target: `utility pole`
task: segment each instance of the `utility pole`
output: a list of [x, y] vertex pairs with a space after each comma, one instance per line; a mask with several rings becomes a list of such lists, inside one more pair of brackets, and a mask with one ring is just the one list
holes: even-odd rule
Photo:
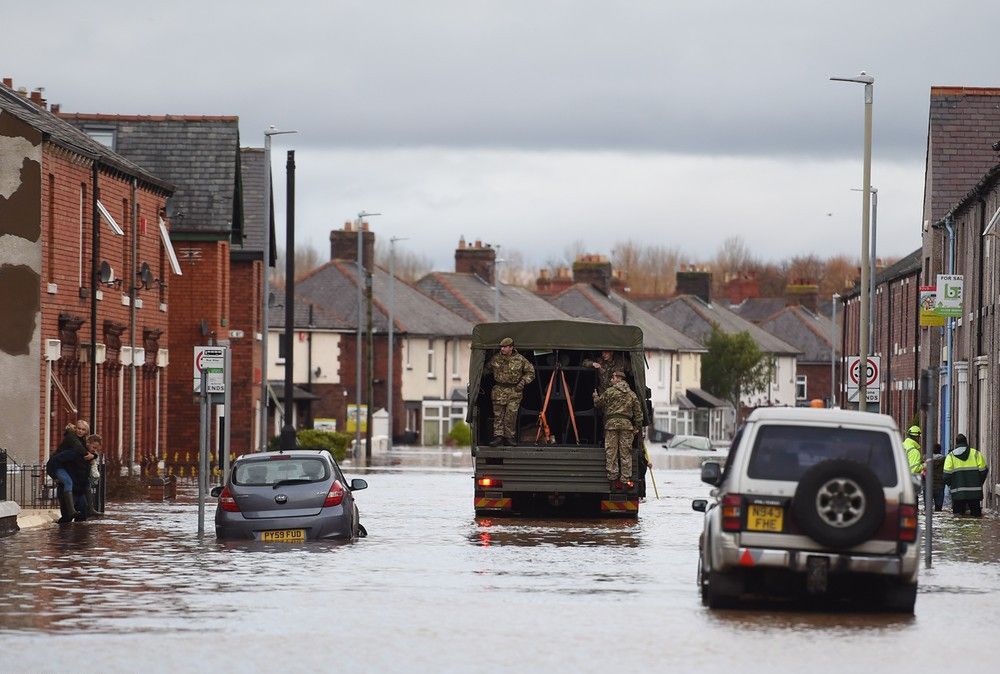
[[374, 271], [366, 271], [365, 283], [367, 326], [367, 362], [366, 421], [365, 448], [366, 464], [371, 464], [372, 446], [374, 399], [374, 347], [373, 336], [374, 332], [373, 319], [373, 279]]
[[360, 211], [354, 224], [357, 238], [356, 262], [357, 280], [357, 309], [356, 350], [356, 370], [355, 409], [354, 419], [355, 423], [355, 434], [354, 451], [356, 456], [360, 449], [360, 414], [362, 383], [362, 344], [364, 324], [364, 287], [365, 271], [363, 263], [363, 239], [362, 224], [363, 218], [381, 214]]
[[295, 168], [294, 151], [288, 151], [286, 167], [287, 174], [286, 227], [285, 329], [283, 337], [285, 341], [284, 402], [284, 417], [280, 440], [281, 451], [296, 449], [296, 435], [293, 418], [294, 410], [293, 388], [294, 356], [293, 352], [295, 268], [295, 234], [294, 230]]
[[394, 352], [394, 287], [395, 283], [394, 258], [395, 242], [407, 239], [402, 237], [391, 237], [390, 242], [389, 276], [388, 336], [387, 357], [388, 368], [387, 383], [387, 408], [389, 423], [387, 443], [387, 450], [391, 451], [393, 447], [394, 415], [393, 405], [394, 401], [394, 367], [395, 363]]

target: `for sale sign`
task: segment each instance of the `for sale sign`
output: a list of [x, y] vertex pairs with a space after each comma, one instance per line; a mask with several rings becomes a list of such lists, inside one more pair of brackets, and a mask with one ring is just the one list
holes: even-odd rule
[[919, 325], [922, 327], [943, 327], [945, 324], [945, 317], [936, 313], [936, 286], [920, 286], [919, 291]]
[[961, 317], [963, 300], [963, 275], [948, 275], [938, 274], [937, 278], [935, 308], [935, 313], [940, 316], [949, 317]]

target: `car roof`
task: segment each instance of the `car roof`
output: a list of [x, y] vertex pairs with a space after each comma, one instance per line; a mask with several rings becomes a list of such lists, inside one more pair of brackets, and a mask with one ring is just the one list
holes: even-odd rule
[[330, 454], [325, 450], [294, 449], [294, 450], [261, 452], [245, 454], [237, 457], [237, 460], [254, 459], [263, 459], [281, 455], [292, 457], [323, 457], [324, 455], [328, 458], [332, 458]]
[[883, 414], [837, 409], [802, 408], [786, 407], [773, 407], [771, 408], [757, 408], [747, 417], [747, 422], [758, 422], [773, 423], [784, 422], [798, 424], [818, 423], [827, 424], [840, 424], [854, 426], [872, 426], [892, 430], [898, 429], [892, 417]]

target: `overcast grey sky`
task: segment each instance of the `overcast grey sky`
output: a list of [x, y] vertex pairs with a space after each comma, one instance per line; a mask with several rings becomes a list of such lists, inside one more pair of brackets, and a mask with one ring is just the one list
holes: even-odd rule
[[[577, 238], [593, 253], [606, 253], [620, 239], [678, 246], [694, 260], [709, 258], [726, 237], [739, 234], [765, 260], [806, 253], [858, 255], [860, 232], [862, 158], [863, 86], [828, 81], [829, 75], [868, 71], [876, 76], [872, 183], [879, 188], [879, 252], [900, 257], [919, 245], [929, 90], [932, 85], [1000, 86], [994, 44], [1000, 4], [984, 0], [943, 3], [884, 2], [733, 1], [493, 0], [262, 2], [3, 2], [2, 74], [29, 88], [44, 86], [49, 100], [72, 112], [239, 115], [242, 145], [261, 146], [269, 124], [300, 133], [274, 139], [275, 183], [284, 184], [285, 149], [297, 150], [297, 237], [326, 251], [328, 232], [363, 209], [384, 213], [371, 224], [379, 237], [409, 236], [402, 245], [447, 269], [460, 234], [517, 250], [536, 263], [558, 256]], [[276, 211], [284, 214], [284, 189], [278, 189]]]

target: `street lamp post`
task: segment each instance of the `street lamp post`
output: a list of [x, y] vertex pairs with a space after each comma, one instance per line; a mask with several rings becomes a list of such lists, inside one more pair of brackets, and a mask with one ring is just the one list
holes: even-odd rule
[[404, 237], [390, 237], [389, 275], [388, 329], [387, 384], [387, 407], [389, 427], [387, 441], [387, 448], [390, 452], [392, 448], [394, 423], [393, 410], [393, 404], [394, 392], [393, 387], [395, 358], [394, 357], [394, 284], [395, 280], [394, 263], [394, 256], [395, 242], [408, 239]]
[[279, 131], [272, 125], [264, 134], [265, 138], [264, 149], [264, 220], [263, 225], [264, 231], [262, 281], [262, 299], [261, 316], [262, 326], [261, 370], [260, 429], [258, 439], [258, 451], [265, 451], [267, 443], [267, 426], [268, 380], [267, 376], [268, 362], [268, 339], [269, 327], [268, 323], [269, 299], [269, 280], [271, 237], [271, 166], [270, 161], [271, 137], [275, 135], [293, 134], [297, 131]]
[[363, 218], [380, 215], [380, 213], [373, 213], [362, 211], [358, 213], [355, 225], [357, 240], [357, 257], [356, 261], [357, 277], [357, 302], [358, 306], [356, 340], [356, 390], [355, 429], [355, 456], [360, 448], [360, 409], [362, 394], [362, 346], [365, 304], [364, 300], [365, 282], [365, 272], [363, 262], [363, 241], [362, 224]]
[[867, 411], [867, 366], [869, 353], [870, 309], [868, 304], [870, 283], [870, 263], [869, 240], [871, 205], [871, 159], [873, 88], [874, 77], [862, 71], [859, 76], [851, 77], [834, 76], [831, 80], [865, 84], [864, 94], [865, 102], [864, 128], [863, 195], [861, 261], [859, 344], [858, 411]]
[[[870, 286], [869, 299], [869, 310], [870, 316], [874, 312], [875, 306], [877, 259], [877, 221], [878, 191], [878, 187], [871, 187], [872, 202], [871, 203], [871, 247], [869, 261]], [[874, 321], [870, 321], [869, 330], [869, 343], [874, 351]], [[852, 188], [852, 191], [862, 191], [861, 188]]]
[[836, 386], [837, 382], [836, 371], [836, 356], [837, 350], [836, 345], [837, 307], [837, 303], [840, 298], [839, 293], [833, 293], [831, 300], [832, 309], [831, 322], [831, 355], [830, 359], [831, 371], [831, 397], [830, 408], [836, 407]]

